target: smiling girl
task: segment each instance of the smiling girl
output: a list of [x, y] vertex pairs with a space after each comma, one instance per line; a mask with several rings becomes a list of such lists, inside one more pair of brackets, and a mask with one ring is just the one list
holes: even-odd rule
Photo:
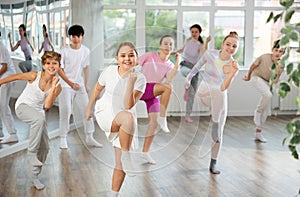
[[[103, 131], [105, 131], [107, 138], [112, 144], [114, 148], [116, 161], [113, 174], [112, 183], [112, 196], [117, 196], [122, 185], [126, 174], [128, 175], [135, 170], [132, 166], [130, 149], [133, 141], [133, 136], [137, 129], [137, 119], [135, 110], [135, 106], [144, 92], [146, 85], [146, 80], [144, 75], [134, 70], [134, 68], [137, 64], [137, 52], [133, 44], [129, 42], [124, 42], [120, 44], [115, 58], [119, 66], [110, 66], [102, 72], [90, 96], [89, 102], [86, 111], [86, 119], [89, 120], [93, 115], [93, 107], [95, 103], [95, 116], [98, 124]], [[104, 94], [98, 99], [102, 90], [105, 90]]]
[[233, 58], [233, 56], [237, 51], [239, 44], [239, 40], [237, 32], [230, 32], [230, 34], [225, 37], [223, 41], [221, 50], [207, 50], [204, 54], [196, 64], [186, 78], [187, 82], [187, 89], [190, 85], [191, 79], [198, 73], [203, 66], [205, 66], [203, 77], [198, 90], [198, 94], [202, 103], [207, 106], [211, 107], [211, 119], [210, 126], [213, 143], [212, 142], [211, 153], [210, 172], [214, 174], [220, 174], [220, 172], [216, 167], [216, 163], [220, 152], [222, 141], [223, 132], [226, 120], [227, 114], [227, 90], [236, 75], [238, 71], [238, 64]]

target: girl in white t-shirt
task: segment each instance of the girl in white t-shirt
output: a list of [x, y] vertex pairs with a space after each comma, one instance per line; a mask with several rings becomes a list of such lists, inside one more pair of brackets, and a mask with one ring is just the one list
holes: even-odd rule
[[[135, 105], [144, 93], [146, 85], [146, 80], [143, 74], [135, 71], [133, 69], [137, 64], [137, 52], [133, 44], [129, 42], [124, 42], [120, 44], [115, 58], [119, 66], [110, 66], [102, 72], [91, 94], [86, 112], [86, 119], [89, 120], [93, 115], [93, 107], [95, 103], [95, 116], [98, 124], [114, 147], [116, 162], [113, 174], [112, 183], [112, 195], [117, 196], [124, 180], [126, 174], [132, 173], [134, 169], [133, 169], [130, 156], [130, 150], [133, 141], [133, 137], [137, 127], [137, 119], [135, 113]], [[98, 99], [101, 93], [105, 88], [105, 93]]]

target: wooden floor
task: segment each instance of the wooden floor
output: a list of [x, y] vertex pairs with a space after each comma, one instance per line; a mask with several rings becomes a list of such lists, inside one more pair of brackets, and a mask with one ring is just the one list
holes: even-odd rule
[[[168, 123], [171, 130], [170, 134], [159, 132], [155, 138], [151, 154], [158, 164], [154, 165], [144, 164], [136, 152], [134, 159], [137, 165], [138, 175], [134, 177], [126, 177], [122, 188], [120, 192], [122, 197], [152, 197], [187, 196], [204, 197], [208, 196], [217, 197], [261, 197], [287, 197], [296, 195], [300, 187], [300, 162], [292, 158], [286, 146], [282, 146], [282, 139], [286, 136], [285, 125], [287, 121], [293, 118], [292, 116], [273, 116], [268, 119], [264, 134], [268, 142], [264, 143], [253, 142], [254, 128], [251, 117], [228, 117], [225, 129], [223, 145], [218, 163], [221, 171], [221, 175], [211, 175], [208, 170], [209, 158], [210, 135], [207, 131], [209, 121], [209, 117], [204, 116], [199, 118], [194, 117], [194, 124], [186, 124], [183, 118], [177, 117], [168, 117]], [[70, 132], [68, 136], [69, 150], [59, 150], [59, 138], [50, 141], [51, 149], [39, 179], [47, 186], [43, 191], [37, 191], [31, 186], [27, 176], [29, 172], [25, 150], [0, 159], [0, 197], [40, 196], [59, 197], [95, 197], [110, 196], [111, 180], [114, 163], [113, 149], [106, 139], [103, 132], [97, 128], [95, 135], [97, 140], [104, 144], [104, 148], [87, 148], [81, 139], [83, 133], [82, 129]], [[140, 152], [147, 124], [146, 119], [139, 119], [139, 130]]]

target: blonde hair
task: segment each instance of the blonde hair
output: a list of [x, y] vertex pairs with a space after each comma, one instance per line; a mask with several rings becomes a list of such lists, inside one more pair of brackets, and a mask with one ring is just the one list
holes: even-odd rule
[[232, 31], [224, 38], [223, 42], [228, 38], [230, 37], [235, 38], [238, 40], [239, 40], [238, 33], [234, 31]]
[[60, 64], [61, 58], [61, 54], [53, 51], [45, 51], [41, 59], [42, 61], [43, 66], [45, 64], [47, 59], [51, 59], [55, 60], [59, 62], [59, 66]]

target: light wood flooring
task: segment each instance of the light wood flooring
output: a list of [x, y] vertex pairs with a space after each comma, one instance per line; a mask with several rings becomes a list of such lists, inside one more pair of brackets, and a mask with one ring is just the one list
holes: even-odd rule
[[[289, 197], [295, 196], [300, 188], [300, 162], [294, 159], [288, 150], [287, 145], [283, 146], [282, 141], [287, 134], [284, 128], [287, 121], [293, 118], [293, 116], [273, 116], [268, 118], [264, 133], [267, 143], [258, 143], [253, 140], [255, 128], [251, 117], [228, 117], [225, 129], [222, 149], [218, 164], [221, 171], [221, 175], [211, 175], [208, 170], [210, 155], [210, 136], [207, 130], [209, 122], [209, 116], [193, 117], [193, 124], [186, 123], [183, 117], [169, 117], [168, 122], [171, 133], [167, 134], [159, 131], [153, 143], [151, 154], [156, 161], [156, 165], [145, 164], [137, 154], [141, 150], [146, 129], [147, 119], [139, 119], [139, 138], [140, 146], [134, 157], [139, 175], [132, 177], [126, 177], [120, 192], [122, 197], [180, 197], [184, 196], [203, 197]], [[69, 149], [63, 151], [59, 147], [59, 138], [52, 139], [50, 143], [50, 151], [40, 177], [41, 181], [47, 186], [43, 191], [37, 191], [31, 186], [27, 175], [29, 171], [27, 163], [26, 150], [18, 152], [0, 159], [0, 197], [40, 196], [59, 197], [103, 197], [110, 196], [112, 171], [113, 173], [114, 159], [113, 148], [106, 139], [104, 133], [97, 127], [95, 138], [104, 144], [104, 148], [91, 148], [86, 146], [82, 140], [83, 133], [82, 128], [69, 133], [68, 138]]]

